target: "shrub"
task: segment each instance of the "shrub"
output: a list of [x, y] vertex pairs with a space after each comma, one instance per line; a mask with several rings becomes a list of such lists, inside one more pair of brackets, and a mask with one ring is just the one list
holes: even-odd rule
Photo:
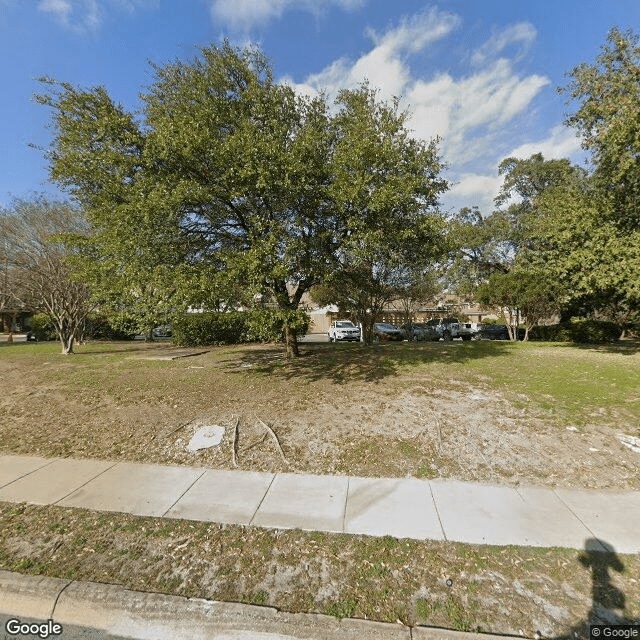
[[245, 337], [245, 342], [280, 342], [284, 340], [285, 334], [285, 319], [289, 318], [289, 325], [297, 330], [298, 334], [305, 334], [308, 329], [310, 321], [309, 316], [302, 310], [287, 312], [271, 309], [257, 309], [247, 312], [247, 331]]
[[57, 335], [53, 321], [50, 316], [44, 313], [40, 313], [32, 316], [30, 322], [31, 330], [37, 341], [45, 341], [56, 340], [58, 336]]
[[536, 325], [530, 330], [529, 337], [531, 340], [535, 340], [553, 342], [568, 342], [572, 340], [572, 337], [570, 327], [567, 322], [562, 324], [546, 325]]
[[[281, 341], [284, 337], [285, 312], [269, 309], [259, 309], [250, 311], [214, 312], [195, 314], [189, 314], [176, 316], [173, 321], [173, 342], [178, 345], [185, 346], [201, 346], [215, 344], [234, 344], [248, 342], [264, 342]], [[302, 310], [296, 310], [289, 315], [290, 320], [299, 333], [305, 333], [309, 324], [309, 318]]]
[[234, 344], [244, 341], [246, 332], [246, 314], [242, 312], [210, 312], [212, 313], [191, 314], [179, 315], [174, 318], [172, 339], [175, 344], [183, 346], [201, 346], [215, 344]]
[[131, 340], [136, 334], [135, 327], [126, 325], [120, 320], [108, 315], [97, 313], [92, 313], [87, 319], [84, 337], [88, 339], [103, 340]]
[[615, 323], [608, 321], [597, 320], [589, 318], [573, 318], [568, 322], [548, 326], [537, 325], [531, 329], [530, 338], [536, 340], [549, 341], [572, 342], [580, 344], [589, 343], [603, 343], [617, 341], [622, 333], [620, 327]]
[[614, 322], [584, 318], [571, 318], [572, 336], [573, 341], [577, 343], [600, 343], [617, 341], [620, 337], [622, 332], [621, 327]]

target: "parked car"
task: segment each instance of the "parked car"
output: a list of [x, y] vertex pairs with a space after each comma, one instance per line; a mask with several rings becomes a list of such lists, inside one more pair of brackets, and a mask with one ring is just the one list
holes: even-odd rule
[[332, 322], [328, 334], [330, 342], [345, 341], [360, 341], [360, 329], [349, 320], [340, 320]]
[[506, 325], [490, 324], [478, 324], [477, 339], [500, 340], [509, 340], [509, 334]]
[[439, 341], [440, 336], [437, 330], [434, 326], [427, 323], [422, 323], [418, 325], [421, 332], [421, 340], [428, 341]]
[[172, 337], [172, 324], [166, 324], [158, 326], [153, 329], [153, 337], [156, 338], [168, 337]]
[[398, 326], [402, 333], [403, 339], [407, 340], [416, 341], [423, 339], [423, 332], [421, 326], [413, 323], [410, 325], [407, 323]]
[[435, 328], [424, 323], [411, 323], [411, 332], [409, 330], [408, 324], [405, 323], [399, 327], [403, 334], [403, 338], [407, 340], [417, 341], [434, 340], [439, 340], [439, 336]]
[[384, 323], [374, 323], [374, 339], [381, 341], [401, 341], [404, 339], [402, 330], [392, 324]]
[[449, 329], [452, 338], [460, 337], [464, 341], [470, 341], [475, 333], [472, 329], [471, 323], [465, 323], [458, 322], [449, 324]]
[[452, 325], [458, 325], [458, 319], [454, 317], [447, 318], [436, 318], [428, 321], [426, 324], [434, 329], [439, 339], [441, 338], [445, 341], [451, 340], [454, 337], [458, 337], [453, 335], [452, 328], [451, 330]]

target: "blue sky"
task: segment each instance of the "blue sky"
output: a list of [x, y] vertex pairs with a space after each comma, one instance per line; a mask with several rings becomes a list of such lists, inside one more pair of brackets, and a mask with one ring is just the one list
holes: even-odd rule
[[42, 154], [28, 145], [48, 146], [50, 112], [31, 98], [40, 88], [35, 79], [44, 75], [83, 86], [105, 85], [112, 97], [134, 111], [139, 106], [138, 93], [152, 80], [148, 60], [158, 63], [195, 57], [200, 47], [228, 36], [234, 44], [258, 43], [272, 61], [276, 76], [310, 94], [322, 90], [333, 96], [342, 87], [355, 86], [366, 77], [386, 97], [401, 95], [402, 105], [413, 114], [409, 124], [417, 137], [441, 136], [440, 152], [449, 166], [446, 176], [454, 186], [442, 200], [447, 211], [477, 204], [487, 214], [500, 184], [496, 166], [506, 156], [526, 157], [540, 150], [545, 156], [583, 159], [575, 133], [562, 125], [568, 107], [555, 88], [568, 82], [565, 73], [581, 62], [593, 62], [612, 25], [640, 32], [640, 3], [636, 0], [509, 0], [443, 0], [432, 4], [411, 0], [209, 0], [0, 0], [0, 205], [8, 205], [13, 197], [28, 197], [31, 192], [57, 193], [55, 186], [48, 184], [47, 164]]

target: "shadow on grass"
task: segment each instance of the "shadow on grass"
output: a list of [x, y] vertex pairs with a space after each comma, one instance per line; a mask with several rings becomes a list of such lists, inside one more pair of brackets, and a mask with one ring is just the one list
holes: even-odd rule
[[378, 382], [388, 377], [397, 375], [402, 367], [434, 363], [460, 363], [485, 357], [492, 357], [509, 351], [512, 343], [499, 341], [456, 342], [443, 343], [390, 343], [367, 346], [356, 344], [352, 345], [314, 344], [300, 345], [300, 358], [287, 361], [281, 346], [275, 346], [259, 351], [244, 352], [239, 360], [229, 361], [228, 367], [236, 371], [246, 370], [277, 376], [286, 380], [304, 380], [310, 382], [327, 379], [339, 384], [355, 381]]
[[[591, 586], [591, 608], [585, 620], [567, 630], [567, 632], [558, 636], [553, 640], [572, 640], [590, 637], [590, 625], [610, 625], [614, 627], [622, 625], [639, 625], [640, 619], [631, 618], [628, 614], [625, 594], [615, 586], [611, 571], [622, 573], [625, 567], [612, 545], [605, 541], [597, 538], [591, 538], [585, 541], [585, 549], [577, 558], [578, 562], [590, 572]], [[621, 634], [616, 637], [634, 637]], [[604, 633], [605, 637], [615, 635]], [[592, 637], [598, 637], [597, 631]]]
[[628, 355], [632, 355], [640, 353], [640, 339], [634, 339], [624, 339], [614, 343], [598, 344], [581, 344], [567, 343], [568, 346], [578, 349], [606, 353]]
[[[111, 343], [106, 342], [104, 343], [88, 343], [77, 347], [75, 353], [80, 356], [89, 355], [112, 355], [134, 353], [139, 352], [170, 351], [184, 351], [185, 348], [178, 347], [170, 343], [149, 342]], [[106, 347], [103, 349], [96, 349], [96, 344], [101, 344]], [[109, 344], [110, 348], [106, 348]]]

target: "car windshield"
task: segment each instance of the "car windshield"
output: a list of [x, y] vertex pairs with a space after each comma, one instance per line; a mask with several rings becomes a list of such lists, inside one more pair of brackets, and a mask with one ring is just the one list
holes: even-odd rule
[[341, 322], [336, 322], [336, 327], [339, 328], [355, 328], [355, 326], [352, 322], [348, 321], [345, 321]]
[[377, 325], [376, 323], [376, 328], [382, 330], [397, 330], [395, 329], [397, 328], [392, 325], [384, 323], [378, 323]]

